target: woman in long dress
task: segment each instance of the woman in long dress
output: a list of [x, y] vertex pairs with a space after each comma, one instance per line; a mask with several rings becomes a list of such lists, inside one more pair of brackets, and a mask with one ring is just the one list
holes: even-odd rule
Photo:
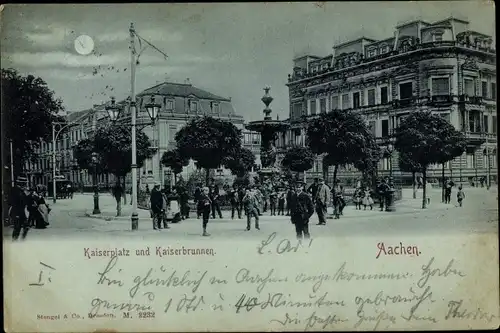
[[35, 228], [40, 229], [44, 229], [49, 225], [48, 218], [50, 210], [49, 206], [47, 205], [43, 196], [37, 194], [35, 200], [36, 200], [37, 208], [34, 213], [35, 213], [35, 218], [34, 216], [35, 224]]
[[427, 204], [430, 204], [431, 200], [431, 196], [432, 190], [433, 188], [431, 183], [427, 180], [425, 187], [426, 193]]

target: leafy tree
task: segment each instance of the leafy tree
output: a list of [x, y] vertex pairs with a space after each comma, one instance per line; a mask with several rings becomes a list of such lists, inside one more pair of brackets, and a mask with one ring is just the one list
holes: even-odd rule
[[[98, 128], [92, 138], [81, 140], [75, 149], [75, 157], [80, 168], [92, 171], [93, 166], [92, 162], [92, 153], [98, 153], [98, 173], [107, 172], [111, 173], [115, 175], [118, 183], [123, 179], [123, 187], [125, 190], [125, 176], [132, 170], [131, 133], [131, 128], [128, 126], [117, 126], [110, 125]], [[152, 157], [155, 151], [151, 147], [151, 143], [147, 135], [140, 131], [136, 132], [136, 140], [137, 154], [136, 161], [138, 167], [142, 167], [146, 159]], [[117, 198], [117, 209], [119, 212], [120, 198]], [[124, 196], [126, 191], [123, 191]]]
[[442, 178], [441, 182], [442, 186], [442, 201], [445, 202], [445, 163], [453, 160], [453, 159], [462, 155], [466, 149], [467, 143], [465, 136], [460, 132], [456, 130], [450, 123], [449, 125], [441, 129], [442, 133], [443, 141], [443, 146], [439, 154], [438, 163], [440, 163], [442, 167]]
[[282, 161], [281, 162], [283, 167], [289, 170], [297, 173], [295, 178], [298, 178], [298, 174], [305, 171], [312, 169], [315, 157], [311, 150], [307, 147], [295, 146], [288, 148]]
[[366, 144], [365, 148], [366, 154], [360, 159], [354, 162], [353, 164], [358, 170], [362, 172], [363, 176], [363, 182], [366, 184], [371, 183], [371, 186], [375, 186], [374, 182], [377, 170], [379, 160], [382, 156], [381, 150], [379, 146], [376, 142], [374, 136], [369, 136], [365, 138], [366, 140]]
[[166, 167], [170, 167], [174, 175], [175, 179], [175, 184], [177, 184], [177, 175], [182, 172], [184, 166], [187, 166], [189, 163], [189, 159], [186, 158], [182, 156], [178, 150], [179, 149], [175, 149], [163, 153], [161, 160], [162, 165]]
[[193, 159], [196, 163], [198, 167], [204, 168], [206, 172], [205, 180], [207, 185], [209, 184], [210, 170], [217, 168], [223, 164], [225, 158], [232, 156], [236, 156], [241, 146], [241, 131], [229, 122], [205, 116], [198, 118], [192, 120], [187, 124], [177, 133], [175, 138], [179, 152], [183, 158]]
[[399, 159], [398, 161], [400, 170], [406, 172], [411, 172], [412, 174], [413, 197], [415, 200], [416, 198], [416, 173], [422, 170], [422, 168], [420, 164], [408, 153], [400, 153], [399, 155]]
[[367, 169], [371, 162], [375, 157], [371, 155], [375, 152], [373, 145], [374, 139], [371, 133], [360, 116], [350, 111], [342, 110], [334, 110], [328, 113], [323, 113], [318, 117], [310, 120], [308, 124], [307, 133], [307, 142], [312, 152], [318, 155], [324, 155], [323, 160], [323, 167], [326, 171], [329, 166], [334, 166], [334, 186], [337, 182], [337, 171], [339, 166], [344, 166], [348, 164], [354, 164], [363, 169]]
[[251, 171], [255, 163], [255, 156], [252, 151], [246, 148], [240, 148], [235, 155], [229, 156], [226, 157], [223, 162], [223, 165], [231, 171], [235, 175], [239, 177], [243, 177], [247, 172]]
[[[62, 100], [55, 97], [54, 92], [49, 89], [47, 83], [41, 78], [30, 75], [25, 76], [19, 75], [15, 69], [1, 69], [2, 118], [3, 122], [2, 131], [3, 138], [2, 143], [2, 156], [4, 163], [4, 171], [10, 168], [10, 141], [12, 140], [15, 177], [19, 174], [27, 160], [36, 157], [34, 153], [40, 144], [40, 139], [51, 140], [53, 121], [64, 122], [64, 118], [59, 113], [64, 111]], [[6, 176], [10, 179], [10, 172]]]
[[423, 183], [423, 195], [422, 208], [426, 208], [426, 183], [427, 181], [426, 172], [430, 164], [443, 163], [461, 155], [465, 149], [466, 143], [465, 139], [461, 133], [457, 131], [450, 123], [441, 117], [428, 112], [414, 112], [403, 120], [400, 125], [396, 130], [395, 137], [396, 137], [395, 148], [402, 154], [408, 154], [421, 168]]

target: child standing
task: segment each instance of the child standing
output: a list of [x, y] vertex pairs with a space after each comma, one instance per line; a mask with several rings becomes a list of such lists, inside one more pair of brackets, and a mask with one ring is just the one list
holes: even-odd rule
[[373, 208], [373, 206], [374, 202], [371, 196], [371, 194], [369, 190], [366, 190], [365, 193], [365, 195], [363, 199], [364, 210], [366, 210], [366, 207], [369, 206], [371, 211]]
[[465, 198], [465, 195], [462, 189], [462, 188], [461, 184], [458, 189], [457, 196], [457, 200], [459, 204], [460, 207], [462, 207], [462, 203], [464, 198]]

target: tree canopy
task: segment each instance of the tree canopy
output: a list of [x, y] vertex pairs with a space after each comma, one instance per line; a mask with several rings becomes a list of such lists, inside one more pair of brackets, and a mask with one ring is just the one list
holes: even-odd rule
[[[92, 138], [81, 140], [75, 149], [75, 157], [81, 169], [88, 169], [94, 166], [91, 164], [93, 152], [97, 153], [100, 161], [101, 171], [109, 172], [118, 177], [122, 177], [131, 171], [132, 162], [131, 143], [131, 128], [128, 126], [115, 126], [111, 125], [98, 128]], [[137, 166], [142, 167], [146, 159], [152, 157], [154, 153], [149, 138], [142, 131], [138, 131], [136, 135], [137, 159]]]
[[308, 147], [295, 146], [288, 148], [281, 162], [283, 167], [289, 170], [297, 173], [307, 171], [313, 167], [314, 159], [315, 157], [311, 150]]
[[328, 113], [322, 113], [316, 118], [309, 120], [307, 130], [307, 143], [313, 153], [320, 155], [324, 154], [323, 166], [325, 169], [329, 166], [335, 166], [334, 177], [334, 182], [336, 182], [336, 171], [338, 166], [343, 166], [348, 164], [352, 164], [363, 170], [369, 170], [379, 158], [374, 137], [360, 116], [348, 110], [334, 110]]
[[43, 79], [32, 75], [23, 76], [18, 74], [16, 70], [12, 69], [1, 69], [2, 119], [3, 121], [2, 132], [4, 140], [2, 139], [4, 164], [9, 162], [10, 156], [9, 142], [12, 140], [14, 156], [15, 171], [16, 175], [28, 157], [34, 157], [34, 150], [40, 146], [40, 139], [50, 140], [52, 131], [52, 121], [64, 122], [64, 118], [59, 114], [64, 110], [61, 99], [55, 97], [54, 93]]
[[189, 159], [186, 158], [182, 156], [178, 150], [179, 149], [175, 149], [173, 150], [167, 151], [163, 153], [161, 160], [162, 165], [166, 167], [170, 167], [172, 171], [174, 174], [178, 174], [182, 172], [184, 166], [187, 166], [189, 163]]
[[206, 178], [207, 184], [210, 169], [217, 168], [223, 164], [225, 158], [232, 156], [237, 156], [241, 146], [241, 131], [230, 122], [206, 116], [199, 118], [193, 119], [178, 132], [175, 137], [178, 150], [183, 158], [192, 159], [195, 161], [197, 166], [206, 169]]
[[441, 117], [428, 112], [414, 112], [403, 120], [395, 133], [395, 147], [400, 153], [405, 154], [418, 164], [423, 171], [431, 164], [447, 162], [460, 155], [465, 151], [466, 145], [466, 140], [462, 133], [458, 132], [450, 123]]
[[232, 174], [237, 176], [242, 177], [248, 172], [251, 171], [255, 163], [255, 156], [252, 151], [246, 148], [240, 148], [235, 155], [224, 157], [223, 165], [230, 170], [231, 170]]
[[422, 208], [426, 208], [426, 170], [430, 164], [443, 163], [447, 162], [460, 155], [465, 151], [466, 145], [466, 140], [462, 133], [458, 132], [450, 123], [443, 118], [430, 112], [414, 112], [404, 119], [396, 130], [395, 137], [395, 147], [399, 152], [403, 159], [403, 166], [412, 168], [419, 167], [423, 177], [423, 184], [424, 192], [422, 204]]

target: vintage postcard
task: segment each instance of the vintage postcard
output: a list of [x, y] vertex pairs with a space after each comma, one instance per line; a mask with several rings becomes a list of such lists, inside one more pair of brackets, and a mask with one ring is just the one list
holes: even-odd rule
[[329, 331], [497, 329], [500, 323], [499, 284], [496, 46], [494, 3], [489, 1], [389, 2], [363, 2], [5, 5], [1, 7], [1, 113], [4, 292], [4, 329], [8, 332], [94, 332]]

